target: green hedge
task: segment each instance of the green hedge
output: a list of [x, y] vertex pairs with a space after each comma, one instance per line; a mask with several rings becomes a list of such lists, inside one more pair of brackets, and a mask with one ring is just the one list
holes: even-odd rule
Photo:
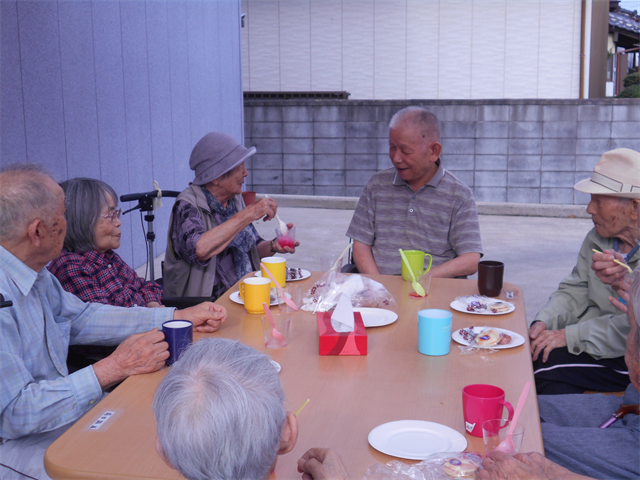
[[640, 72], [636, 72], [626, 76], [623, 80], [624, 87], [629, 87], [633, 85], [640, 85]]
[[617, 97], [620, 98], [640, 98], [640, 85], [633, 85], [629, 87], [627, 87], [619, 93]]

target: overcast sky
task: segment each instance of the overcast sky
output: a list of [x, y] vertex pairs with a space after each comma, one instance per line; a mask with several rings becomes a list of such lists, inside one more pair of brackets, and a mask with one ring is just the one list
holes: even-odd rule
[[640, 0], [621, 0], [620, 2], [620, 6], [625, 9], [633, 11], [634, 10], [640, 12]]

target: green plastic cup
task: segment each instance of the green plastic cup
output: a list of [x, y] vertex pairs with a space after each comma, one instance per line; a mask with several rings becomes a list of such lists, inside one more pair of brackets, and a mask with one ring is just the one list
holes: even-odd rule
[[[424, 252], [416, 250], [403, 250], [408, 261], [413, 271], [417, 281], [419, 281], [421, 276], [428, 271], [431, 267], [432, 259], [431, 255], [427, 254]], [[402, 271], [402, 277], [405, 281], [410, 280], [410, 278], [405, 265], [401, 259]], [[425, 269], [424, 263], [427, 256], [429, 257], [429, 266]]]

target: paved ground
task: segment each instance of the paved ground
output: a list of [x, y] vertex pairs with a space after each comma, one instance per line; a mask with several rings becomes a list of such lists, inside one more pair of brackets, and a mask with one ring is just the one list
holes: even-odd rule
[[[571, 270], [575, 264], [580, 246], [585, 235], [592, 227], [592, 221], [582, 218], [560, 218], [500, 215], [480, 215], [480, 223], [485, 259], [503, 261], [505, 265], [505, 281], [519, 285], [523, 289], [528, 321], [532, 321], [536, 313], [546, 304], [549, 294], [555, 290], [560, 282]], [[278, 212], [283, 221], [290, 222], [296, 226], [296, 236], [302, 243], [294, 255], [287, 256], [288, 264], [311, 270], [319, 270], [321, 255], [338, 255], [346, 247], [348, 239], [345, 234], [353, 214], [351, 209], [305, 208], [279, 207]], [[277, 224], [276, 220], [269, 222], [254, 222], [263, 238], [273, 238]], [[161, 255], [156, 262], [156, 272], [160, 271], [159, 262]], [[144, 274], [144, 266], [136, 270]]]

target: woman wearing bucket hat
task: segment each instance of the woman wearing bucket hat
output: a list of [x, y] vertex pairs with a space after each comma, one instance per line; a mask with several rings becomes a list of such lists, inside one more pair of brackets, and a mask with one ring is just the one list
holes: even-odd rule
[[244, 162], [256, 152], [255, 146], [247, 149], [227, 134], [212, 132], [204, 136], [196, 145], [191, 154], [189, 165], [195, 173], [195, 179], [178, 197], [171, 214], [164, 268], [164, 297], [219, 297], [244, 275], [259, 268], [260, 259], [277, 253], [295, 253], [295, 248], [281, 247], [276, 239], [267, 242], [259, 236], [251, 222], [262, 218], [265, 222], [274, 218], [278, 206], [272, 198], [264, 198], [247, 207], [242, 198], [242, 186], [247, 173]]
[[[599, 279], [603, 269], [602, 261], [612, 260], [613, 253], [634, 269], [640, 261], [638, 220], [640, 212], [640, 153], [626, 148], [620, 148], [604, 153], [589, 178], [578, 182], [573, 188], [592, 195], [587, 211], [592, 217], [594, 227], [587, 235], [580, 250], [577, 264], [552, 295], [547, 304], [537, 315], [529, 331], [538, 394], [581, 393], [585, 391], [623, 391], [630, 382], [624, 356], [629, 325], [626, 313], [622, 315], [608, 299], [616, 296], [614, 289]], [[594, 254], [594, 250], [608, 253], [604, 256]]]

